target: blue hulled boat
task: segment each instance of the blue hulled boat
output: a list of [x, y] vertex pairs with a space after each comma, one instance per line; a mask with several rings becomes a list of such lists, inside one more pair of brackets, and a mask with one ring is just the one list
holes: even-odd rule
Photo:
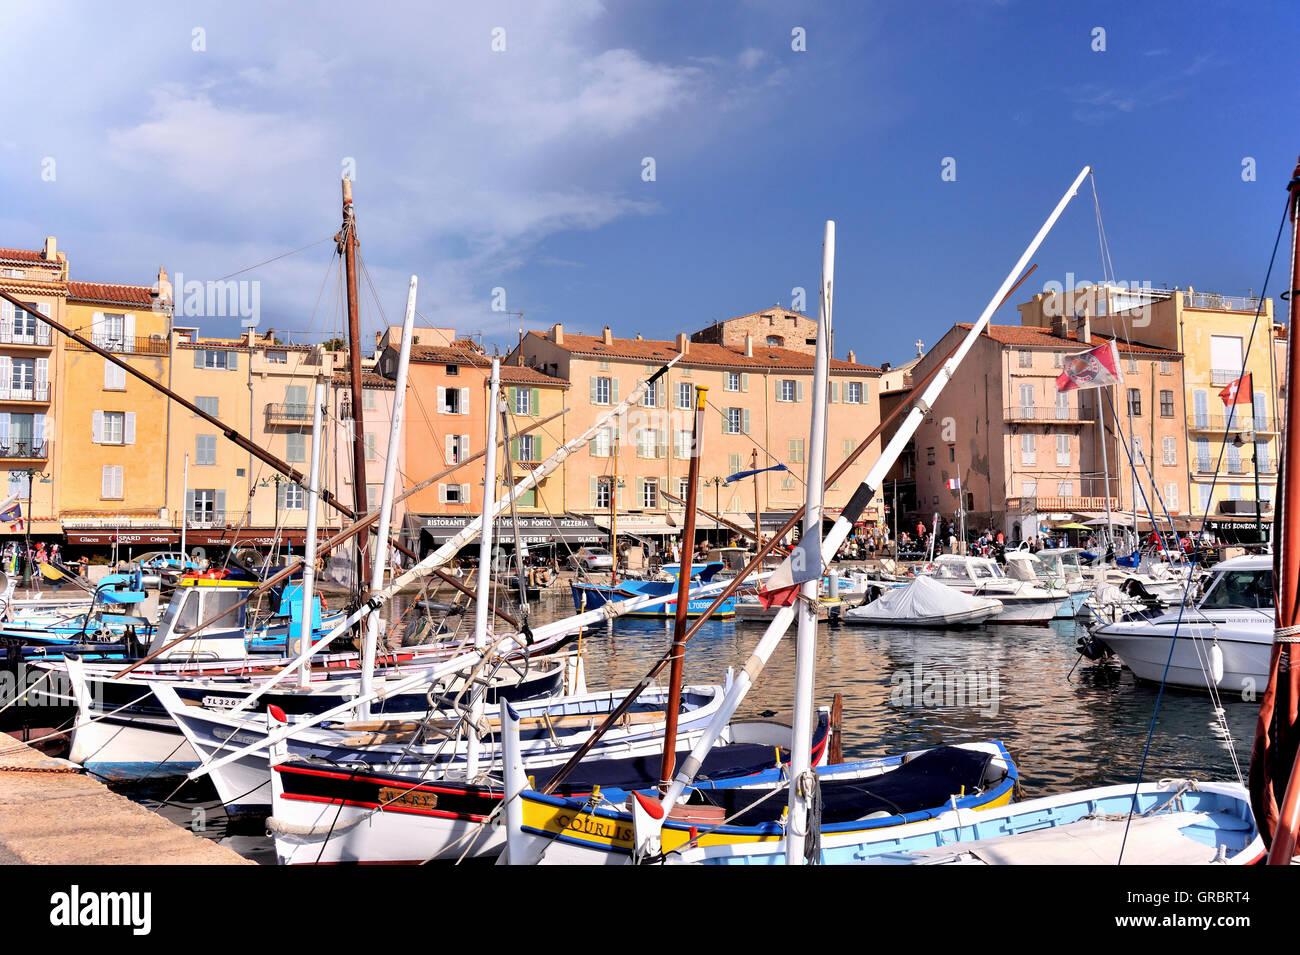
[[[606, 604], [641, 597], [660, 597], [676, 594], [680, 568], [677, 563], [663, 566], [663, 570], [672, 580], [625, 579], [617, 584], [598, 584], [574, 580], [570, 585], [575, 608], [579, 612], [596, 609]], [[720, 561], [712, 561], [691, 567], [691, 583], [709, 583], [726, 565]], [[624, 616], [632, 617], [672, 618], [675, 614], [675, 600], [640, 611], [633, 611]], [[712, 604], [714, 597], [703, 597], [690, 600], [688, 604], [688, 617], [700, 617]], [[713, 615], [712, 619], [733, 617], [735, 613], [735, 598], [729, 596]]]

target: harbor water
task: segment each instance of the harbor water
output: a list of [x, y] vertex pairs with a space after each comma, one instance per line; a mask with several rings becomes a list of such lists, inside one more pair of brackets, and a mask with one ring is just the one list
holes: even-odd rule
[[[1136, 780], [1145, 757], [1144, 780], [1181, 776], [1231, 781], [1247, 767], [1258, 708], [1256, 701], [1225, 697], [1221, 724], [1208, 695], [1141, 684], [1121, 666], [1080, 661], [1073, 645], [1081, 631], [1073, 621], [1055, 621], [1049, 626], [1004, 626], [950, 631], [852, 627], [831, 622], [820, 624], [816, 689], [819, 702], [829, 705], [835, 692], [843, 695], [843, 758], [861, 758], [956, 742], [1001, 739], [1020, 768], [1024, 798]], [[176, 790], [177, 780], [117, 788], [146, 805], [258, 862], [274, 863], [273, 843], [256, 823], [229, 824], [211, 786], [201, 780]], [[590, 690], [633, 686], [669, 646], [672, 620], [622, 620], [584, 631], [581, 640]], [[729, 667], [739, 668], [761, 638], [765, 623], [711, 620], [686, 648], [685, 678], [688, 683], [722, 683]], [[738, 714], [791, 720], [795, 648], [792, 626]], [[572, 613], [572, 605], [556, 592], [532, 607], [534, 624]]]

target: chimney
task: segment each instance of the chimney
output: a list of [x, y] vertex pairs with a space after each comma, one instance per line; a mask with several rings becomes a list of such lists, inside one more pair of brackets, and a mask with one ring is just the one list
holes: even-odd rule
[[1090, 319], [1086, 310], [1078, 316], [1077, 335], [1079, 342], [1083, 344], [1090, 344], [1091, 337], [1090, 328]]
[[679, 332], [676, 337], [676, 344], [677, 350], [683, 354], [686, 354], [689, 350], [689, 337], [683, 332]]
[[604, 327], [602, 336], [604, 344], [608, 346], [613, 344], [613, 338], [610, 326], [606, 325]]
[[753, 357], [753, 337], [751, 333], [746, 332], [745, 338], [744, 353], [746, 357]]
[[165, 306], [169, 306], [173, 305], [173, 287], [164, 268], [160, 266], [153, 294], [157, 304]]
[[638, 332], [636, 336], [636, 340], [642, 342], [643, 338], [642, 334]]
[[561, 323], [555, 323], [550, 330], [548, 337], [553, 343], [563, 346], [564, 342], [564, 338], [563, 327]]
[[856, 357], [854, 349], [850, 349], [847, 353], [847, 361], [852, 364], [856, 364]]
[[1068, 337], [1068, 324], [1063, 314], [1054, 314], [1051, 323], [1051, 334], [1055, 337], [1064, 338]]
[[891, 369], [892, 365], [890, 362], [883, 362], [881, 365], [881, 372], [883, 373], [887, 372]]
[[47, 261], [54, 262], [57, 258], [57, 244], [56, 237], [52, 236], [48, 236], [45, 240], [44, 248], [42, 257]]

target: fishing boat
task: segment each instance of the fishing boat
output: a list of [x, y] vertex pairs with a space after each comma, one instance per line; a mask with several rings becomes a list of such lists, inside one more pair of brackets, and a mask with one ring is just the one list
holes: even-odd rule
[[[662, 569], [667, 579], [656, 580], [625, 577], [616, 584], [599, 584], [578, 580], [571, 581], [570, 585], [574, 606], [578, 611], [597, 608], [611, 602], [632, 599], [643, 596], [673, 598], [666, 602], [642, 611], [633, 612], [628, 616], [663, 618], [674, 616], [675, 596], [680, 568], [679, 564], [666, 564]], [[711, 561], [691, 568], [690, 580], [708, 585], [726, 565], [723, 561]], [[712, 601], [705, 596], [689, 601], [687, 616], [700, 616]], [[713, 616], [720, 619], [734, 616], [736, 612], [736, 601], [730, 598]]]
[[1211, 568], [1209, 580], [1199, 601], [1154, 615], [1135, 614], [1095, 628], [1081, 641], [1080, 649], [1093, 660], [1114, 655], [1141, 680], [1194, 689], [1216, 689], [1253, 698], [1267, 681], [1275, 615], [1273, 557], [1249, 555], [1226, 560]]
[[1003, 612], [1003, 605], [999, 600], [969, 595], [922, 576], [903, 586], [890, 588], [875, 598], [842, 612], [840, 618], [843, 623], [853, 625], [946, 628], [975, 627]]

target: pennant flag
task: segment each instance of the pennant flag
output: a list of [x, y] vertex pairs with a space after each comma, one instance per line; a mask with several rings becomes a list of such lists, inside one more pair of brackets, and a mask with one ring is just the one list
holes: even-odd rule
[[0, 507], [0, 522], [8, 523], [10, 532], [15, 533], [21, 533], [24, 528], [21, 503], [12, 497]]
[[736, 481], [762, 473], [770, 471], [784, 471], [788, 470], [785, 464], [781, 463], [770, 467], [753, 470], [742, 471], [731, 475], [725, 479], [724, 484], [730, 484]]
[[1113, 339], [1088, 351], [1068, 356], [1065, 360], [1063, 373], [1056, 379], [1057, 391], [1062, 392], [1079, 389], [1098, 388], [1114, 384], [1122, 383], [1123, 379], [1118, 358], [1117, 348]]
[[803, 583], [818, 579], [821, 575], [821, 548], [816, 534], [805, 534], [782, 563], [755, 594], [763, 608], [768, 609], [774, 606], [792, 606]]
[[947, 487], [951, 490], [960, 490], [961, 486], [960, 478], [947, 479]]
[[1218, 394], [1226, 406], [1232, 406], [1238, 404], [1253, 404], [1253, 386], [1252, 373], [1248, 373], [1231, 383]]

